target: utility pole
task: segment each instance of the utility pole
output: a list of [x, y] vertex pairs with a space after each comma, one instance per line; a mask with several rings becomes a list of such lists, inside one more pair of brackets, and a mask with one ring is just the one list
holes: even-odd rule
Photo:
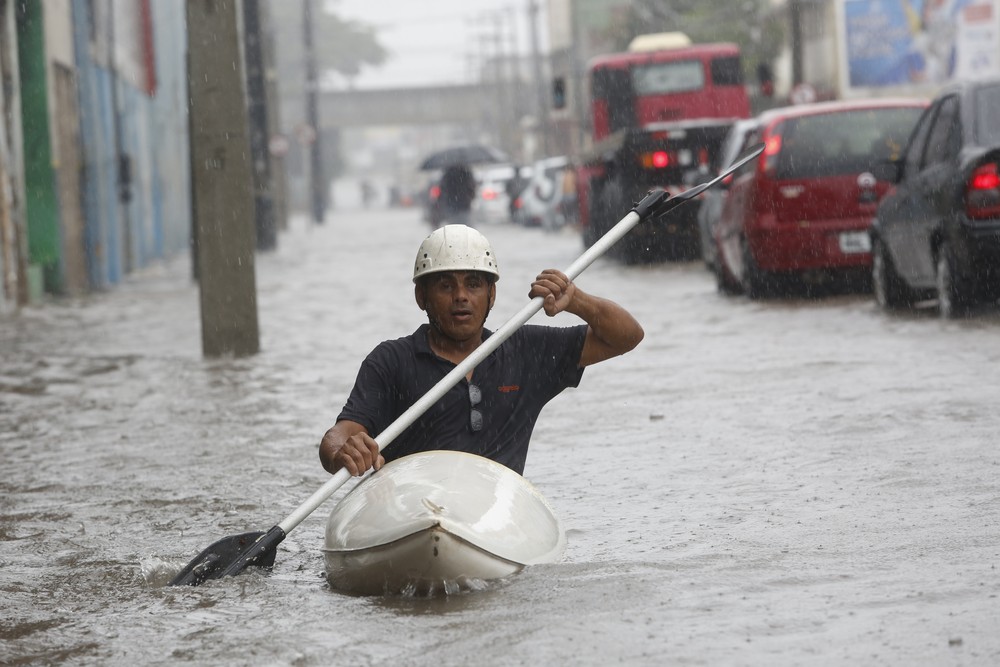
[[498, 132], [500, 140], [500, 148], [510, 155], [511, 151], [512, 136], [511, 129], [511, 101], [506, 93], [506, 74], [504, 60], [502, 14], [498, 11], [493, 14], [493, 27], [492, 40], [494, 48], [494, 60], [493, 65], [495, 92], [497, 100], [497, 111], [499, 118]]
[[287, 183], [286, 158], [289, 145], [288, 139], [281, 133], [280, 108], [275, 61], [274, 24], [271, 12], [272, 8], [270, 3], [261, 3], [260, 8], [261, 33], [262, 35], [264, 82], [267, 112], [267, 133], [270, 170], [270, 192], [275, 223], [279, 230], [287, 230]]
[[264, 66], [263, 32], [260, 14], [260, 0], [243, 0], [244, 49], [246, 66], [247, 96], [247, 110], [249, 125], [249, 141], [252, 164], [255, 206], [256, 236], [256, 246], [258, 250], [272, 250], [278, 245], [273, 201], [271, 191], [271, 168], [268, 147], [268, 113]]
[[203, 354], [208, 357], [227, 355], [248, 356], [259, 352], [259, 335], [256, 302], [254, 197], [238, 29], [237, 0], [187, 0], [188, 64], [193, 198], [201, 313]]
[[524, 97], [521, 88], [519, 45], [517, 26], [517, 15], [514, 6], [507, 7], [506, 15], [509, 26], [508, 41], [509, 51], [507, 55], [507, 78], [506, 95], [510, 102], [511, 108], [510, 125], [512, 132], [511, 155], [516, 156], [519, 161], [523, 159], [524, 145], [521, 121], [524, 114], [523, 101]]
[[790, 46], [792, 62], [792, 84], [795, 85], [802, 83], [804, 78], [803, 69], [803, 46], [802, 23], [802, 8], [799, 0], [790, 0], [788, 9], [791, 24], [790, 29], [791, 34], [790, 41]]
[[[490, 70], [490, 60], [488, 47], [490, 42], [489, 34], [480, 30], [478, 33], [476, 42], [478, 47], [478, 80], [481, 90], [481, 99], [484, 106], [484, 112], [483, 116], [486, 120], [485, 124], [480, 131], [485, 136], [489, 136], [491, 141], [498, 145], [502, 144], [499, 129], [502, 121], [499, 113], [500, 103], [495, 82], [491, 81]], [[473, 22], [473, 28], [480, 28], [480, 22]]]
[[313, 37], [313, 0], [303, 0], [303, 42], [305, 49], [306, 85], [306, 104], [307, 124], [311, 131], [310, 136], [312, 140], [309, 149], [309, 196], [313, 218], [315, 224], [323, 224], [326, 205], [326, 188], [321, 155], [321, 132], [319, 127], [318, 110], [318, 80]]
[[587, 139], [585, 132], [585, 119], [587, 111], [584, 107], [583, 86], [584, 76], [583, 53], [581, 49], [580, 12], [580, 0], [570, 0], [572, 72], [573, 106], [573, 115], [576, 126], [573, 141], [573, 153], [578, 155], [586, 145]]
[[538, 130], [542, 140], [543, 156], [551, 155], [548, 115], [548, 88], [544, 80], [539, 43], [539, 6], [537, 0], [528, 0], [528, 12], [531, 38], [532, 66], [533, 77], [537, 96], [536, 114], [538, 122]]

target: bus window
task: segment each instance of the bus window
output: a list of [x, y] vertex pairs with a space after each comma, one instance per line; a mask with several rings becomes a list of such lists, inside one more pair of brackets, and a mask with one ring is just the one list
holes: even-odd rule
[[696, 60], [677, 61], [633, 66], [632, 71], [632, 81], [636, 94], [641, 96], [650, 95], [658, 95], [697, 91], [704, 88], [704, 69], [702, 63]]

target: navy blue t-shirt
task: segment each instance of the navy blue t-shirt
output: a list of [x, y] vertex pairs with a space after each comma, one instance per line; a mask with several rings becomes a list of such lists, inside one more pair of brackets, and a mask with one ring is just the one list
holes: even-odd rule
[[[524, 324], [474, 369], [471, 383], [463, 379], [382, 451], [387, 461], [418, 452], [434, 450], [456, 450], [485, 456], [522, 474], [533, 427], [543, 406], [567, 387], [577, 387], [584, 369], [578, 367], [587, 329], [586, 325], [563, 328]], [[380, 433], [454, 368], [455, 364], [434, 354], [428, 343], [428, 325], [424, 324], [411, 335], [379, 344], [363, 362], [351, 395], [337, 419], [358, 422], [377, 440]], [[480, 388], [481, 402], [474, 407], [482, 414], [482, 428], [477, 431], [472, 428], [470, 384]], [[492, 333], [486, 330], [484, 340]]]

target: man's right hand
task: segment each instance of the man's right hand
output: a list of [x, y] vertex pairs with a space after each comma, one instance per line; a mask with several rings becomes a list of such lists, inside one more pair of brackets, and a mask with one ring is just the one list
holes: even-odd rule
[[319, 452], [323, 467], [331, 474], [344, 467], [354, 476], [360, 476], [370, 469], [379, 470], [384, 464], [384, 457], [380, 454], [378, 445], [363, 426], [355, 422], [345, 420], [339, 422], [325, 433], [320, 445]]

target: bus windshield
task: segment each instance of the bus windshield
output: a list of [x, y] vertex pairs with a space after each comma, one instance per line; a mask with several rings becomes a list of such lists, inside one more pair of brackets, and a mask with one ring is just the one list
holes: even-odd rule
[[635, 94], [640, 96], [669, 94], [702, 90], [705, 84], [704, 67], [699, 60], [685, 60], [681, 61], [637, 65], [632, 68], [632, 81]]

